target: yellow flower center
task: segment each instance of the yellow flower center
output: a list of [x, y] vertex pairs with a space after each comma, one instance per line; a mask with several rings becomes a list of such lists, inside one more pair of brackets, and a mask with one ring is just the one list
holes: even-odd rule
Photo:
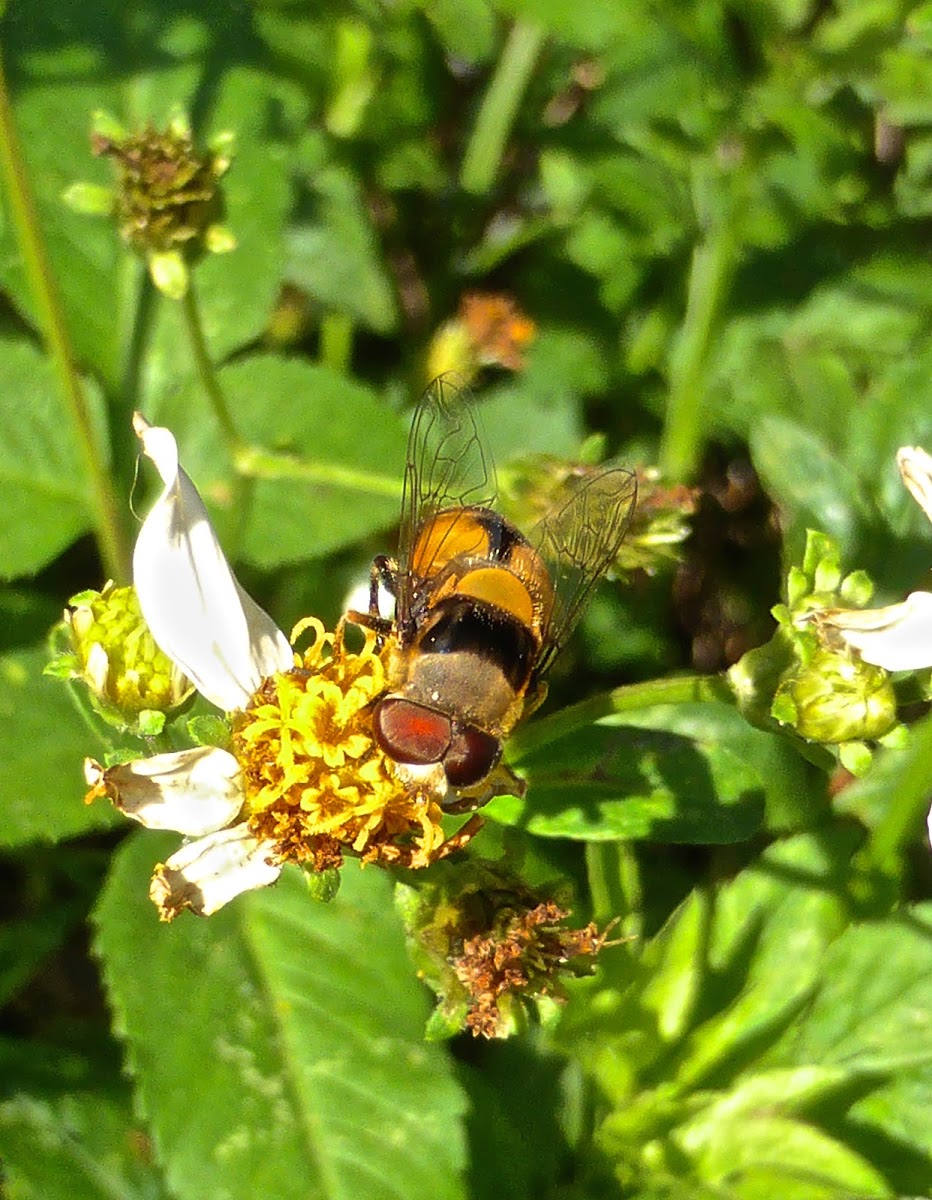
[[442, 847], [441, 810], [434, 794], [399, 778], [395, 765], [372, 740], [370, 705], [386, 688], [385, 668], [372, 631], [367, 631], [363, 650], [351, 653], [344, 644], [341, 627], [331, 634], [313, 617], [295, 627], [292, 642], [309, 629], [316, 635], [310, 648], [298, 654], [300, 666], [265, 680], [233, 727], [233, 751], [242, 766], [248, 823], [255, 836], [275, 842], [281, 859], [309, 863], [316, 871], [339, 865], [345, 849], [368, 861], [395, 862], [412, 867], [426, 866]]

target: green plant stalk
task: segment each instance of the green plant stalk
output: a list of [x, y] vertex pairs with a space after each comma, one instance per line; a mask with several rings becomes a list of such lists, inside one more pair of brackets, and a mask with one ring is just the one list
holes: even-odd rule
[[659, 455], [659, 464], [665, 478], [672, 482], [687, 482], [694, 476], [702, 449], [704, 426], [705, 375], [711, 341], [731, 283], [735, 254], [734, 239], [727, 213], [719, 211], [712, 219], [714, 223], [694, 250], [691, 262], [686, 311], [678, 342], [672, 357], [669, 395]]
[[585, 858], [594, 917], [603, 919], [617, 915], [621, 917], [620, 925], [614, 927], [612, 937], [639, 938], [642, 934], [642, 911], [643, 899], [639, 867], [634, 846], [621, 840], [610, 842], [588, 842], [585, 846]]
[[332, 311], [324, 316], [321, 323], [319, 356], [322, 364], [341, 374], [346, 374], [351, 366], [353, 342], [353, 321], [347, 313]]
[[544, 30], [535, 23], [518, 20], [512, 27], [483, 100], [465, 152], [460, 172], [460, 184], [465, 191], [478, 195], [486, 194], [495, 183], [504, 148], [512, 128], [516, 114], [545, 39]]
[[232, 458], [237, 462], [248, 448], [237, 430], [225, 397], [219, 383], [207, 346], [197, 298], [193, 273], [182, 301], [182, 310], [198, 376], [220, 426]]
[[716, 702], [736, 705], [735, 694], [725, 675], [711, 676], [684, 675], [664, 678], [620, 687], [592, 697], [519, 728], [509, 741], [509, 761], [516, 765], [529, 753], [591, 725], [599, 720], [614, 714], [637, 711], [661, 705], [691, 702]]
[[364, 494], [401, 499], [403, 490], [403, 480], [393, 476], [380, 475], [365, 470], [343, 466], [334, 462], [314, 462], [293, 455], [265, 450], [254, 446], [244, 446], [238, 451], [234, 461], [238, 472], [247, 478], [269, 480], [292, 480], [304, 483], [321, 483], [344, 488]]
[[74, 432], [88, 483], [92, 523], [105, 574], [116, 582], [125, 583], [131, 576], [131, 559], [129, 541], [107, 467], [98, 453], [90, 408], [76, 365], [65, 318], [44, 240], [17, 133], [2, 61], [0, 56], [0, 165], [6, 184], [11, 218], [34, 300], [43, 337]]

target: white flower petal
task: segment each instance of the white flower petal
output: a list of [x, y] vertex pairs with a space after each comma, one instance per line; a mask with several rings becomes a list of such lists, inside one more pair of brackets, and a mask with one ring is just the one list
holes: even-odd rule
[[210, 915], [241, 893], [274, 883], [281, 871], [281, 865], [271, 861], [273, 843], [257, 841], [245, 824], [239, 824], [198, 839], [184, 846], [155, 871], [150, 888], [150, 897], [156, 905], [163, 920], [170, 921], [187, 907], [199, 915]]
[[[361, 581], [351, 589], [344, 599], [342, 612], [354, 611], [364, 614], [369, 614], [370, 590], [370, 583], [366, 581]], [[377, 593], [378, 615], [386, 619], [392, 619], [395, 609], [395, 599], [380, 582]]]
[[134, 554], [134, 581], [144, 617], [158, 645], [184, 672], [206, 698], [226, 712], [243, 707], [265, 676], [293, 668], [295, 658], [286, 638], [268, 615], [246, 595], [232, 574], [195, 486], [179, 465], [176, 442], [169, 429], [151, 426], [138, 413], [133, 423], [146, 455], [154, 462], [165, 486], [139, 532]]
[[903, 482], [931, 522], [932, 520], [932, 457], [920, 447], [901, 447], [897, 453], [897, 463]]
[[914, 670], [932, 667], [932, 593], [916, 592], [910, 594], [904, 602], [883, 608], [860, 610], [832, 610], [824, 615], [826, 623], [837, 629], [848, 644], [859, 650], [864, 661], [891, 671]]
[[235, 758], [224, 750], [211, 747], [196, 747], [177, 752], [161, 754], [104, 769], [92, 759], [85, 760], [85, 778], [95, 794], [106, 794], [123, 813], [148, 828], [171, 830], [195, 837], [216, 831], [230, 824], [239, 815], [243, 802], [240, 767]]

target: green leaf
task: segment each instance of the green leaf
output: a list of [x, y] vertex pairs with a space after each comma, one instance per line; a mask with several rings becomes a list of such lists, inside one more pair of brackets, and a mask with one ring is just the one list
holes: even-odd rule
[[[51, 71], [49, 55], [41, 50], [42, 29], [57, 6], [38, 2], [30, 7], [30, 21], [7, 20], [4, 43], [12, 71], [20, 74], [14, 117], [44, 240], [78, 360], [114, 384], [118, 373], [120, 339], [127, 331], [121, 297], [128, 282], [123, 251], [113, 222], [76, 213], [61, 199], [68, 186], [87, 180], [107, 186], [113, 177], [109, 164], [93, 160], [90, 148], [91, 113], [97, 108], [116, 108], [117, 92], [107, 67], [107, 40], [98, 23], [93, 35], [70, 16], [44, 32], [60, 46], [59, 68]], [[8, 212], [0, 206], [0, 281], [18, 310], [35, 329], [41, 329], [34, 298]], [[81, 46], [69, 40], [87, 38]]]
[[[52, 366], [30, 343], [0, 340], [0, 394], [7, 398], [0, 406], [0, 508], [11, 516], [0, 524], [0, 575], [7, 578], [36, 573], [91, 527], [89, 492], [72, 425], [66, 414]], [[86, 383], [89, 401], [96, 420], [101, 455], [107, 454], [103, 447], [104, 415], [99, 390]]]
[[[694, 1028], [685, 1045], [678, 1075], [694, 1086], [740, 1054], [756, 1055], [764, 1039], [776, 1040], [823, 977], [826, 949], [844, 928], [845, 908], [837, 894], [851, 853], [851, 839], [803, 836], [775, 845], [716, 894], [713, 913], [707, 913], [708, 899], [704, 893], [693, 893], [649, 949], [648, 962], [657, 964], [653, 978], [645, 991], [645, 1003], [660, 1012], [684, 987], [672, 988], [667, 978], [707, 969], [710, 978], [692, 982]], [[677, 934], [684, 922], [699, 934], [684, 940]], [[804, 1057], [799, 1066], [813, 1061]]]
[[924, 819], [929, 809], [928, 779], [932, 756], [932, 720], [927, 717], [911, 725], [905, 745], [889, 747], [873, 756], [873, 766], [863, 778], [857, 780], [839, 794], [836, 803], [839, 812], [854, 816], [870, 829], [876, 830], [880, 843], [873, 851], [882, 868], [889, 869], [892, 865], [890, 860], [903, 846], [919, 837], [925, 842], [927, 834]]
[[242, 897], [205, 922], [183, 917], [166, 928], [146, 898], [147, 878], [156, 856], [167, 852], [169, 841], [139, 834], [119, 852], [96, 914], [97, 948], [119, 1028], [127, 1043], [128, 1063], [171, 1189], [187, 1200], [267, 1196], [282, 1200], [344, 1196], [444, 1200], [463, 1197], [462, 1100], [443, 1049], [422, 1042], [428, 1004], [408, 962], [386, 874], [347, 865], [339, 895], [328, 906], [312, 902], [299, 872], [287, 870], [276, 887]]
[[766, 824], [769, 829], [794, 829], [811, 822], [814, 808], [821, 802], [822, 781], [785, 738], [754, 727], [731, 705], [705, 702], [654, 706], [641, 712], [622, 714], [618, 723], [634, 728], [664, 731], [697, 740], [711, 753], [716, 746], [725, 746], [755, 772], [766, 805]]
[[729, 1120], [715, 1109], [706, 1117], [701, 1118], [674, 1138], [695, 1162], [695, 1169], [707, 1182], [728, 1187], [727, 1195], [735, 1200], [769, 1200], [776, 1196], [790, 1200], [837, 1200], [841, 1197], [892, 1197], [892, 1191], [880, 1173], [862, 1156], [811, 1124], [766, 1112], [741, 1113]]
[[767, 492], [785, 510], [787, 519], [786, 552], [788, 560], [799, 560], [805, 541], [805, 532], [809, 527], [824, 530], [839, 542], [845, 559], [855, 551], [859, 522], [866, 517], [856, 478], [821, 438], [792, 420], [766, 414], [751, 429], [750, 444], [752, 459]]
[[88, 754], [101, 754], [102, 744], [80, 717], [63, 682], [42, 675], [48, 653], [44, 646], [0, 656], [0, 845], [13, 846], [35, 841], [53, 841], [124, 823], [106, 802], [85, 806], [81, 798], [86, 789], [81, 772], [82, 759]]
[[10, 1196], [22, 1200], [160, 1200], [169, 1196], [155, 1170], [147, 1160], [147, 1141], [133, 1121], [127, 1095], [111, 1096], [96, 1090], [39, 1098], [21, 1094], [0, 1103], [0, 1152]]
[[317, 220], [292, 227], [288, 239], [288, 275], [294, 282], [305, 289], [324, 308], [347, 312], [364, 325], [384, 335], [391, 332], [397, 320], [394, 292], [381, 259], [379, 246], [357, 180], [343, 167], [328, 166], [316, 172], [309, 181], [317, 202]]
[[284, 268], [284, 223], [292, 201], [287, 148], [270, 136], [270, 127], [283, 106], [284, 85], [262, 70], [241, 64], [228, 64], [220, 78], [216, 99], [201, 132], [202, 138], [231, 130], [234, 136], [233, 162], [220, 184], [224, 201], [224, 222], [236, 238], [236, 248], [229, 254], [206, 254], [192, 270], [210, 352], [217, 361], [257, 339], [264, 330], [281, 286]]
[[787, 1038], [787, 1049], [792, 1061], [842, 1065], [850, 1071], [890, 1074], [932, 1062], [932, 903], [879, 921], [851, 927], [826, 950], [823, 975], [812, 1003], [798, 1027]]
[[898, 1070], [874, 1086], [867, 1095], [856, 1101], [847, 1111], [845, 1123], [853, 1143], [871, 1147], [871, 1160], [882, 1169], [901, 1195], [921, 1195], [932, 1173], [932, 1128], [928, 1119], [929, 1105], [932, 1094], [932, 1062], [919, 1067]]
[[653, 731], [628, 729], [615, 719], [581, 730], [526, 755], [519, 762], [529, 786], [526, 798], [506, 797], [493, 801], [485, 811], [496, 820], [509, 825], [519, 824], [535, 835], [597, 841], [619, 838], [691, 843], [725, 843], [747, 839], [762, 825], [765, 792], [759, 774], [740, 754], [716, 742]]

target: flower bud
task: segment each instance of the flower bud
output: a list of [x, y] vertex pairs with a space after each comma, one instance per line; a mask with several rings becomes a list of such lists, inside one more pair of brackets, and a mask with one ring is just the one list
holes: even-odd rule
[[141, 613], [135, 590], [131, 587], [117, 587], [109, 582], [101, 592], [87, 591], [71, 598], [72, 607], [64, 612], [73, 648], [71, 676], [84, 680], [101, 714], [124, 725], [145, 712], [167, 712], [181, 704], [191, 693], [191, 685], [181, 672], [156, 645]]
[[881, 669], [829, 650], [817, 650], [804, 665], [797, 666], [785, 673], [777, 689], [772, 708], [772, 716], [781, 723], [790, 725], [803, 737], [810, 741], [833, 744], [857, 740], [877, 740], [896, 725], [896, 698], [887, 673]]
[[[223, 253], [235, 247], [233, 234], [218, 222], [223, 207], [218, 182], [229, 166], [228, 139], [215, 139], [216, 148], [203, 155], [195, 150], [187, 121], [180, 117], [171, 121], [163, 133], [148, 125], [137, 134], [128, 134], [117, 125], [99, 114], [91, 139], [94, 154], [113, 159], [117, 172], [116, 194], [112, 203], [124, 242], [148, 260], [153, 281], [162, 293], [178, 300], [188, 287], [188, 270], [184, 254], [192, 249]], [[72, 189], [69, 197], [81, 199], [86, 193]]]

